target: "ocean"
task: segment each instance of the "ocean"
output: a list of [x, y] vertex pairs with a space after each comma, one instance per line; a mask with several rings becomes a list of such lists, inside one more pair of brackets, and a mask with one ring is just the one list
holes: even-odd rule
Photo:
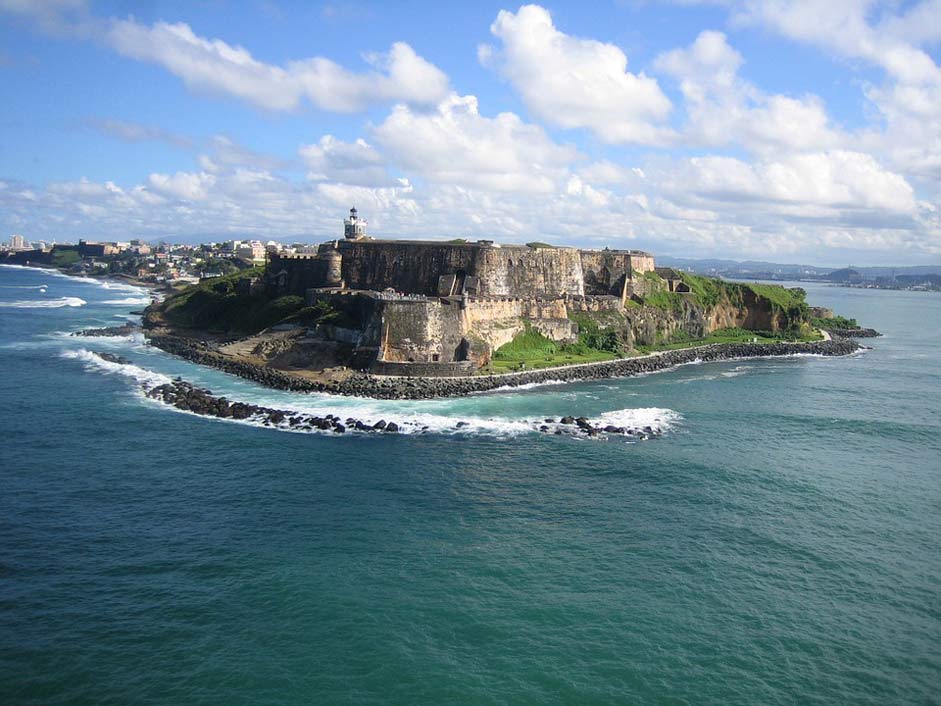
[[[859, 290], [805, 284], [810, 300], [884, 332], [869, 351], [847, 358], [798, 357], [690, 365], [644, 377], [531, 388], [449, 400], [389, 402], [278, 392], [166, 355], [133, 336], [117, 339], [69, 337], [77, 329], [120, 324], [148, 302], [140, 289], [16, 267], [0, 267], [0, 399], [3, 429], [0, 480], [0, 704], [939, 704], [941, 696], [941, 297], [933, 293]], [[140, 382], [158, 383], [177, 375], [233, 400], [368, 419], [405, 420], [408, 433], [335, 435], [288, 432], [180, 412], [143, 397]], [[532, 431], [538, 419], [568, 415], [662, 425], [664, 436], [641, 442], [564, 438]], [[130, 364], [105, 363], [94, 351], [121, 354]]]

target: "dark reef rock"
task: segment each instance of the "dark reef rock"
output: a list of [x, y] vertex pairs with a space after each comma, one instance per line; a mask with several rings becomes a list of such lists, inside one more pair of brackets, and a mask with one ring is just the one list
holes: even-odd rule
[[129, 360], [119, 355], [114, 354], [107, 352], [95, 352], [95, 354], [103, 360], [114, 363], [124, 365], [130, 364]]
[[873, 338], [883, 336], [880, 332], [870, 328], [853, 328], [849, 329], [825, 329], [831, 336], [845, 338]]
[[[402, 430], [399, 424], [382, 420], [371, 425], [355, 418], [347, 418], [345, 425], [332, 413], [322, 417], [306, 415], [300, 412], [276, 409], [238, 402], [230, 402], [224, 397], [215, 397], [209, 390], [197, 387], [183, 380], [176, 379], [171, 382], [150, 388], [144, 386], [147, 397], [164, 403], [178, 409], [200, 415], [225, 419], [250, 420], [264, 426], [296, 431], [309, 431], [318, 430], [342, 435], [351, 430], [368, 433], [398, 433]], [[587, 438], [605, 438], [611, 436], [628, 437], [632, 440], [641, 440], [660, 436], [663, 430], [644, 427], [643, 431], [610, 425], [604, 427], [596, 426], [581, 416], [581, 424], [552, 429], [547, 423], [537, 426], [538, 422], [533, 422], [533, 430], [542, 433]], [[120, 357], [105, 353], [95, 353], [106, 360], [123, 361]], [[457, 422], [455, 429], [470, 426], [466, 422]], [[426, 426], [419, 431], [426, 433], [430, 429]]]
[[141, 328], [139, 324], [129, 321], [124, 325], [100, 328], [91, 328], [71, 333], [70, 336], [95, 337], [113, 337], [129, 335], [140, 332]]

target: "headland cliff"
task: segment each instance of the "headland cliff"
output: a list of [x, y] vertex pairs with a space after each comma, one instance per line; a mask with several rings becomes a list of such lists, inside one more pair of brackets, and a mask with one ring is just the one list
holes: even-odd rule
[[344, 238], [323, 243], [312, 253], [271, 255], [265, 265], [199, 283], [150, 306], [144, 314], [144, 328], [149, 341], [167, 351], [278, 387], [386, 397], [424, 397], [458, 394], [537, 382], [627, 375], [700, 359], [803, 353], [843, 355], [858, 347], [847, 339], [831, 340], [819, 332], [820, 322], [799, 288], [723, 281], [656, 266], [653, 254], [635, 250], [587, 250], [534, 243], [501, 246], [491, 241], [396, 241], [372, 239], [354, 209], [344, 224]]

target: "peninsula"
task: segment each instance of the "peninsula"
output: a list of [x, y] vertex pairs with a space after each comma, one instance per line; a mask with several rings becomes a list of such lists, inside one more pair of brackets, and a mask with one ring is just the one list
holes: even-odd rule
[[568, 380], [636, 374], [696, 360], [804, 353], [843, 355], [859, 349], [854, 341], [821, 333], [832, 313], [808, 307], [803, 289], [718, 280], [656, 266], [653, 254], [636, 250], [586, 250], [545, 244], [501, 245], [489, 240], [414, 241], [373, 239], [367, 232], [367, 224], [353, 207], [344, 222], [343, 237], [323, 243], [312, 253], [270, 253], [263, 265], [200, 282], [149, 306], [144, 315], [145, 334], [151, 343], [172, 353], [280, 388], [399, 398], [451, 395], [552, 380]]

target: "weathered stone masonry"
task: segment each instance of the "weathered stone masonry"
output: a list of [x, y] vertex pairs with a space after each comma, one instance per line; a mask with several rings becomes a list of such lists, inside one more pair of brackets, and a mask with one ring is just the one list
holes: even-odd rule
[[372, 372], [407, 374], [409, 369], [425, 374], [453, 375], [455, 370], [470, 371], [488, 361], [491, 353], [524, 329], [524, 321], [552, 340], [568, 342], [577, 340], [577, 327], [568, 317], [570, 311], [618, 310], [633, 293], [634, 275], [654, 269], [653, 256], [641, 251], [583, 250], [559, 247], [501, 246], [488, 241], [473, 242], [393, 241], [374, 240], [365, 235], [365, 223], [353, 211], [345, 223], [345, 238], [321, 244], [316, 255], [271, 255], [268, 267], [268, 282], [278, 293], [304, 295], [309, 304], [324, 300], [344, 310], [358, 309], [351, 319], [363, 322], [359, 330], [321, 330], [333, 339], [352, 343]]

